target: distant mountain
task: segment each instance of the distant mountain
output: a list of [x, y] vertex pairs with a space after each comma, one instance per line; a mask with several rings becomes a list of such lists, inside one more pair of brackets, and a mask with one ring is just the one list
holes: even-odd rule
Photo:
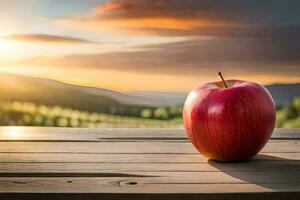
[[100, 112], [112, 114], [131, 116], [140, 116], [141, 111], [146, 108], [154, 109], [161, 106], [180, 105], [183, 100], [179, 101], [175, 98], [167, 99], [169, 98], [162, 99], [160, 96], [152, 95], [124, 93], [111, 90], [93, 87], [88, 87], [69, 84], [54, 80], [9, 74], [0, 74], [0, 101], [9, 101], [13, 100], [34, 102], [35, 103], [49, 105], [55, 105], [72, 108], [72, 109], [85, 110], [91, 112]]
[[277, 84], [267, 85], [266, 87], [270, 92], [274, 99], [277, 105], [286, 105], [295, 97], [300, 96], [300, 83], [295, 83], [297, 84]]
[[[52, 80], [32, 77], [8, 74], [0, 74], [0, 100], [10, 100], [29, 101], [49, 105], [58, 105], [75, 109], [86, 110], [92, 112], [100, 112], [121, 114], [123, 113], [127, 115], [133, 114], [145, 108], [150, 108], [162, 106], [182, 105], [188, 93], [164, 92], [133, 92], [123, 93], [106, 89], [91, 87], [87, 87], [74, 85]], [[296, 84], [275, 84], [266, 86], [276, 101], [277, 105], [286, 105], [294, 96], [300, 96], [300, 83]]]
[[182, 105], [184, 102], [188, 93], [176, 92], [146, 92], [136, 91], [128, 92], [128, 94], [132, 95], [136, 95], [141, 96], [148, 99], [152, 99], [159, 102], [159, 104], [164, 105]]
[[85, 110], [91, 112], [101, 112], [110, 114], [114, 114], [132, 116], [138, 116], [144, 108], [153, 108], [160, 105], [158, 99], [145, 97], [137, 95], [131, 95], [124, 93], [98, 88], [78, 86], [48, 79], [36, 78], [24, 76], [8, 74], [0, 74], [0, 101], [11, 101], [9, 100], [26, 101], [48, 105], [55, 105], [72, 108], [72, 109]]
[[43, 98], [43, 99], [47, 96], [48, 98], [59, 97], [54, 95], [65, 96], [66, 92], [68, 94], [73, 93], [66, 99], [74, 99], [74, 95], [85, 95], [85, 97], [102, 98], [106, 97], [106, 100], [110, 100], [115, 101], [121, 104], [144, 105], [151, 105], [155, 106], [159, 104], [159, 99], [152, 97], [146, 97], [142, 95], [136, 94], [129, 94], [106, 89], [99, 88], [93, 87], [81, 86], [69, 84], [49, 79], [37, 78], [25, 76], [9, 74], [0, 74], [0, 87], [2, 94], [0, 98], [9, 98], [19, 98], [30, 99]]
[[[294, 84], [275, 84], [267, 85], [265, 86], [271, 94], [275, 101], [276, 105], [286, 105], [295, 97], [300, 96], [300, 83], [296, 83]], [[183, 104], [187, 95], [187, 93], [166, 92], [132, 92], [129, 94], [137, 94], [145, 96], [145, 97], [150, 96], [160, 99], [165, 103], [168, 102], [180, 105], [181, 104]]]

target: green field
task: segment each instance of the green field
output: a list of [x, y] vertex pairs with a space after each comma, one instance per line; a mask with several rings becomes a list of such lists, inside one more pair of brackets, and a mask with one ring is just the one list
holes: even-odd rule
[[292, 100], [288, 106], [278, 108], [277, 111], [277, 119], [276, 126], [282, 128], [300, 128], [300, 97], [297, 97]]
[[181, 127], [182, 125], [181, 118], [165, 119], [167, 112], [163, 108], [159, 108], [154, 111], [153, 115], [159, 119], [150, 119], [151, 114], [151, 110], [146, 109], [141, 112], [141, 117], [132, 117], [92, 112], [83, 111], [57, 106], [48, 106], [27, 102], [13, 101], [11, 102], [2, 102], [0, 108], [0, 125], [23, 126], [45, 126], [68, 127]]
[[[155, 110], [145, 109], [141, 111], [139, 117], [134, 117], [92, 112], [83, 111], [59, 106], [48, 106], [29, 102], [12, 101], [8, 102], [1, 102], [0, 107], [0, 125], [21, 126], [45, 126], [68, 127], [150, 127], [182, 127], [182, 121], [181, 117], [177, 117], [169, 118], [170, 109], [162, 108], [156, 108]], [[276, 127], [291, 128], [295, 128], [300, 127], [300, 97], [292, 99], [294, 100], [287, 106], [278, 108], [277, 113], [277, 118]], [[174, 114], [180, 112], [179, 108], [174, 108]]]

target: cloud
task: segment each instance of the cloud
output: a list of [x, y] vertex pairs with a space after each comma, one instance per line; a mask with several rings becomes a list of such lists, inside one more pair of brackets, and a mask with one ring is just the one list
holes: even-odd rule
[[254, 37], [247, 38], [223, 37], [198, 37], [182, 41], [165, 44], [142, 46], [135, 51], [125, 52], [117, 52], [101, 54], [87, 54], [69, 55], [56, 58], [36, 58], [28, 60], [23, 60], [20, 64], [40, 66], [73, 67], [86, 68], [84, 69], [92, 68], [122, 71], [131, 71], [141, 73], [183, 75], [192, 76], [220, 71], [229, 72], [233, 75], [250, 75], [261, 75], [294, 76], [300, 76], [300, 42], [297, 34], [287, 36], [279, 34], [272, 38], [266, 37], [269, 39]]
[[31, 65], [69, 67], [92, 68], [159, 74], [171, 74], [193, 76], [201, 74], [214, 73], [219, 70], [229, 72], [233, 75], [252, 74], [265, 76], [270, 75], [300, 77], [300, 14], [299, 10], [300, 2], [295, 0], [290, 0], [288, 4], [283, 0], [273, 0], [272, 3], [259, 0], [233, 0], [229, 1], [219, 0], [187, 0], [183, 1], [173, 0], [114, 0], [94, 7], [89, 15], [83, 16], [66, 17], [57, 20], [61, 23], [90, 28], [102, 31], [115, 31], [119, 33], [123, 31], [133, 34], [145, 34], [165, 36], [169, 37], [186, 36], [184, 41], [165, 44], [138, 47], [135, 51], [100, 54], [86, 54], [70, 55], [49, 59], [34, 59], [22, 61]]
[[292, 0], [287, 3], [283, 0], [273, 0], [271, 4], [260, 0], [245, 1], [247, 0], [233, 0], [224, 2], [224, 0], [187, 0], [183, 1], [173, 0], [114, 0], [94, 7], [90, 16], [80, 16], [57, 19], [60, 23], [90, 28], [103, 31], [108, 30], [119, 31], [123, 31], [136, 34], [150, 34], [168, 36], [207, 35], [224, 32], [225, 36], [231, 33], [231, 29], [236, 30], [241, 29], [241, 32], [246, 32], [253, 28], [259, 27], [296, 26], [300, 25], [300, 14], [297, 8], [300, 8], [300, 2], [296, 0]]
[[[179, 42], [166, 44], [148, 45], [139, 48], [146, 49], [149, 51], [153, 50], [159, 53], [161, 57], [170, 59], [171, 60], [176, 58], [176, 62], [190, 63], [217, 62], [221, 64], [226, 62], [255, 63], [261, 62], [262, 63], [275, 63], [296, 62], [300, 62], [300, 43], [299, 39], [300, 31], [300, 27], [287, 27], [283, 28], [265, 29], [259, 30], [261, 29], [251, 32], [239, 33], [232, 32], [233, 37], [195, 37]], [[239, 35], [243, 35], [243, 37], [234, 36], [235, 34]]]
[[55, 20], [62, 24], [85, 27], [102, 31], [105, 30], [120, 32], [125, 32], [139, 34], [149, 34], [146, 29], [159, 30], [163, 30], [167, 29], [183, 31], [189, 31], [201, 27], [217, 27], [237, 26], [240, 24], [235, 20], [220, 18], [215, 18], [213, 14], [209, 11], [201, 10], [192, 10], [189, 8], [182, 9], [179, 4], [177, 7], [170, 7], [169, 4], [175, 4], [167, 0], [121, 0], [117, 1], [112, 1], [95, 7], [93, 10], [94, 15], [86, 17], [86, 16], [67, 17]]
[[87, 40], [80, 38], [71, 37], [65, 36], [52, 35], [46, 34], [12, 34], [4, 37], [7, 39], [25, 42], [30, 42], [49, 43], [62, 43], [69, 44], [88, 43], [95, 43], [95, 42]]

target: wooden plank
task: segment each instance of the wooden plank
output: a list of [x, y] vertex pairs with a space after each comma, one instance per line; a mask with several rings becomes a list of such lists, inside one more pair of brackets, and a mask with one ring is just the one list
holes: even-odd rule
[[[49, 162], [47, 163], [56, 162], [61, 162], [82, 163], [86, 162], [93, 163], [101, 163], [105, 162], [118, 164], [121, 163], [206, 163], [208, 159], [200, 154], [136, 154], [128, 154], [124, 153], [122, 154], [116, 153], [118, 154], [100, 153], [95, 154], [75, 153], [77, 154], [69, 153], [19, 153], [0, 153], [0, 163], [11, 162], [11, 163], [18, 162]], [[292, 160], [300, 160], [300, 153], [264, 153], [255, 157], [255, 159], [262, 160], [278, 161], [287, 159]]]
[[[86, 142], [2, 142], [0, 146], [0, 152], [57, 152], [90, 153], [197, 153], [190, 142], [183, 142], [179, 143], [175, 142], [162, 142], [156, 141], [154, 142], [112, 142], [94, 143]], [[270, 140], [267, 144], [262, 151], [263, 153], [270, 152], [300, 152], [300, 140]]]
[[[137, 200], [171, 200], [183, 200], [181, 199], [190, 200], [233, 200], [233, 199], [240, 200], [240, 199], [247, 200], [277, 200], [281, 199], [298, 200], [300, 196], [298, 191], [267, 192], [264, 190], [259, 190], [259, 187], [250, 185], [246, 185], [246, 189], [251, 187], [250, 192], [234, 193], [212, 193], [206, 192], [199, 193], [195, 192], [187, 193], [158, 193], [160, 192], [154, 193], [155, 192], [149, 193], [145, 192], [133, 193], [111, 193], [107, 192], [103, 193], [73, 193], [69, 192], [49, 193], [43, 193], [39, 192], [33, 193], [20, 193], [22, 192], [14, 193], [1, 193], [0, 196], [1, 199], [11, 199], [16, 200], [20, 199], [25, 200], [38, 200], [42, 199], [47, 200], [63, 200], [67, 199], [78, 200], [89, 200], [93, 199], [114, 200], [122, 200], [126, 199]], [[245, 188], [244, 185], [240, 185], [236, 184], [231, 187], [238, 187]], [[197, 185], [187, 185], [188, 188], [195, 187], [200, 187]], [[256, 193], [251, 192], [251, 190], [251, 189], [258, 188]], [[211, 185], [201, 185], [201, 187], [211, 187]], [[171, 188], [177, 189], [173, 184]], [[185, 189], [185, 187], [179, 187]]]
[[300, 184], [296, 182], [282, 182], [276, 183], [272, 182], [259, 182], [262, 180], [256, 180], [257, 176], [253, 176], [251, 180], [256, 179], [252, 182], [249, 180], [243, 180], [233, 177], [230, 178], [230, 183], [224, 183], [214, 178], [219, 178], [218, 175], [211, 177], [207, 177], [208, 183], [202, 183], [201, 180], [193, 180], [196, 182], [190, 183], [179, 179], [167, 180], [170, 178], [158, 177], [151, 177], [145, 178], [139, 177], [85, 177], [54, 177], [50, 178], [40, 177], [33, 177], [19, 178], [9, 177], [1, 178], [0, 183], [0, 192], [49, 192], [53, 193], [57, 192], [88, 193], [94, 192], [101, 193], [219, 193], [268, 192], [296, 191], [300, 191]]
[[[68, 141], [104, 142], [115, 141], [152, 141], [163, 140], [182, 141], [186, 141], [188, 140], [184, 131], [184, 129], [104, 129], [72, 128], [56, 128], [24, 127], [0, 127], [0, 141]], [[275, 129], [272, 135], [272, 139], [300, 139], [300, 129]]]
[[300, 184], [300, 171], [288, 171], [284, 172], [278, 171], [263, 171], [241, 172], [227, 172], [225, 173], [221, 171], [215, 172], [149, 172], [134, 172], [122, 171], [122, 173], [111, 173], [107, 172], [101, 173], [64, 173], [60, 172], [56, 173], [44, 173], [40, 172], [28, 173], [4, 173], [0, 174], [1, 180], [5, 180], [7, 178], [16, 177], [18, 178], [23, 177], [34, 178], [32, 177], [47, 178], [65, 177], [74, 178], [93, 178], [91, 179], [100, 178], [140, 178], [142, 182], [146, 182], [148, 184], [212, 184], [245, 183], [249, 183], [249, 182], [258, 184], [261, 183], [291, 183]]
[[71, 162], [62, 162], [64, 163], [54, 162], [50, 163], [36, 162], [0, 163], [0, 173], [24, 173], [43, 172], [56, 173], [60, 172], [65, 173], [75, 173], [79, 172], [84, 173], [105, 173], [103, 172], [115, 173], [113, 172], [119, 173], [123, 171], [136, 172], [162, 172], [166, 171], [173, 172], [199, 172], [204, 171], [211, 172], [224, 171], [222, 172], [233, 171], [239, 172], [256, 171], [300, 171], [300, 160], [277, 160], [275, 163], [274, 160], [266, 160], [254, 159], [247, 162], [229, 163], [224, 164], [215, 162], [214, 164], [209, 160], [210, 165], [206, 162], [190, 163], [152, 163], [154, 162], [146, 163], [120, 163], [116, 164], [107, 162], [99, 163], [92, 163], [84, 162], [75, 164]]
[[[83, 198], [121, 199], [125, 197], [133, 199], [207, 199], [220, 197], [240, 199], [243, 194], [248, 194], [242, 199], [247, 199], [254, 194], [260, 194], [253, 199], [300, 199], [300, 150], [299, 129], [286, 130], [282, 129], [276, 129], [273, 136], [260, 154], [250, 161], [237, 163], [221, 163], [209, 161], [198, 153], [189, 142], [185, 136], [183, 129], [78, 129], [34, 128], [6, 128], [0, 128], [0, 199], [18, 199], [17, 193], [22, 193], [21, 199], [49, 199], [53, 198], [58, 199], [66, 198], [66, 194], [81, 194]], [[50, 196], [55, 193], [62, 193], [57, 196]]]
[[273, 133], [271, 137], [271, 139], [300, 139], [300, 128], [292, 128], [294, 129], [288, 128], [275, 128]]

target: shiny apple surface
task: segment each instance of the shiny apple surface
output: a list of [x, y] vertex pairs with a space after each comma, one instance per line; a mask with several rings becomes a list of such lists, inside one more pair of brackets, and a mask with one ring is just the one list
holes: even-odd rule
[[266, 89], [261, 85], [251, 82], [236, 80], [226, 80], [228, 88], [225, 88], [223, 82], [211, 82], [198, 87], [189, 94], [184, 105], [183, 114], [183, 119], [186, 132], [191, 142], [201, 154], [211, 159], [221, 161], [237, 161], [246, 160], [257, 154], [263, 147], [271, 136], [275, 125], [276, 117], [276, 111], [274, 102], [272, 97]]

